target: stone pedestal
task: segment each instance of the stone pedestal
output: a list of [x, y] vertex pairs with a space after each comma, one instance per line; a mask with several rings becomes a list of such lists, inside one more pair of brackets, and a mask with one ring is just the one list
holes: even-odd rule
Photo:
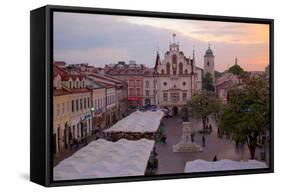
[[192, 131], [191, 126], [191, 122], [183, 122], [182, 132], [182, 136], [180, 142], [175, 145], [173, 145], [173, 152], [197, 152], [202, 151], [202, 147], [196, 143], [191, 141], [191, 137]]

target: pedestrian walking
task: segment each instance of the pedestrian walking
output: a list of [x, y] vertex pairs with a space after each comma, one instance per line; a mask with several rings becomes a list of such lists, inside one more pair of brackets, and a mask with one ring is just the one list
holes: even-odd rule
[[202, 139], [202, 144], [204, 148], [205, 146], [205, 138], [203, 134]]
[[155, 157], [159, 154], [157, 154], [156, 149], [157, 148], [153, 147], [153, 154]]
[[165, 134], [163, 134], [162, 137], [162, 142], [165, 144], [167, 144], [166, 139], [167, 139]]
[[217, 161], [217, 156], [215, 155], [213, 159], [214, 162]]
[[195, 133], [193, 132], [191, 135], [191, 142], [194, 142]]
[[212, 125], [210, 123], [209, 128], [210, 132], [212, 132]]

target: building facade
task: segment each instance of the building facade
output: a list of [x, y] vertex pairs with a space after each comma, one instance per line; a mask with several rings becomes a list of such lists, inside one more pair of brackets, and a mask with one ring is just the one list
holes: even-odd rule
[[153, 69], [149, 69], [145, 71], [143, 78], [143, 105], [156, 105], [156, 81], [155, 74]]
[[96, 130], [105, 128], [106, 124], [106, 119], [105, 121], [106, 115], [106, 86], [105, 86], [91, 78], [92, 77], [87, 76], [86, 79], [86, 86], [92, 91], [92, 95], [91, 99], [92, 101], [92, 106], [91, 111], [93, 118], [93, 129]]
[[105, 66], [105, 73], [110, 75], [120, 80], [127, 82], [127, 99], [128, 107], [139, 107], [143, 105], [144, 104], [144, 100], [143, 83], [144, 74], [147, 69], [144, 64], [138, 64], [137, 65], [135, 61], [130, 61], [127, 65], [124, 61], [120, 61], [116, 64], [110, 65]]
[[63, 151], [68, 148], [67, 143], [68, 145], [68, 140], [67, 136], [66, 131], [69, 131], [69, 127], [71, 126], [70, 111], [70, 97], [71, 93], [67, 90], [62, 87], [61, 82], [61, 76], [57, 73], [53, 80], [54, 85], [53, 92], [53, 145], [53, 149], [54, 153], [60, 152]]
[[91, 90], [86, 87], [85, 81], [85, 77], [78, 75], [73, 75], [68, 73], [62, 69], [58, 66], [54, 64], [53, 69], [53, 120], [54, 118], [53, 125], [53, 148], [55, 153], [61, 152], [65, 150], [70, 148], [74, 140], [81, 142], [91, 135], [93, 127], [92, 126], [91, 105]]
[[238, 76], [231, 73], [225, 73], [220, 76], [220, 77], [216, 79], [215, 85], [215, 89], [216, 93], [218, 96], [220, 100], [223, 104], [227, 104], [228, 93], [229, 89], [230, 89], [235, 85], [239, 84], [240, 81]]
[[156, 96], [156, 103], [159, 107], [166, 108], [172, 111], [174, 115], [178, 114], [190, 99], [193, 93], [202, 89], [202, 75], [203, 70], [195, 65], [195, 55], [193, 51], [193, 58], [187, 58], [181, 50], [180, 52], [179, 44], [174, 42], [170, 44], [169, 51], [166, 52], [162, 61], [158, 52], [156, 58], [155, 66]]

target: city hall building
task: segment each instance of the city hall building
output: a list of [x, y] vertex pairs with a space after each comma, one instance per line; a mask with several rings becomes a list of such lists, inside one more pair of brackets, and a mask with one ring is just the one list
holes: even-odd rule
[[[191, 97], [193, 93], [202, 89], [202, 81], [204, 73], [205, 68], [209, 68], [207, 70], [213, 74], [214, 69], [210, 69], [214, 66], [214, 57], [209, 46], [204, 57], [204, 70], [196, 66], [194, 49], [192, 58], [186, 57], [184, 53], [180, 50], [179, 43], [174, 42], [169, 46], [169, 50], [164, 54], [164, 58], [162, 61], [158, 52], [157, 53], [155, 65], [154, 69], [155, 71], [155, 93], [156, 105], [160, 107], [169, 109], [175, 115], [179, 114], [183, 107]], [[175, 39], [175, 34], [173, 34], [173, 35]]]

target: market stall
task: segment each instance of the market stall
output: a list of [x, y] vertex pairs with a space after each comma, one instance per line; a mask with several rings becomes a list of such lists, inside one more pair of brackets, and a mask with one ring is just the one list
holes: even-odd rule
[[104, 130], [105, 137], [109, 140], [116, 141], [119, 139], [124, 138], [130, 140], [137, 140], [142, 138], [151, 139], [156, 139], [156, 133], [160, 126], [163, 116], [164, 118], [164, 114], [162, 111], [158, 110], [156, 111], [146, 111], [144, 112], [140, 111], [136, 111], [118, 122], [108, 129]]
[[256, 160], [240, 161], [236, 161], [225, 159], [227, 160], [213, 161], [207, 161], [199, 159], [198, 160], [190, 161], [186, 162], [186, 165], [184, 171], [185, 173], [204, 172], [222, 171], [233, 170], [238, 170], [253, 169], [257, 169], [268, 168], [268, 167], [265, 162], [258, 161]]
[[86, 146], [58, 164], [54, 169], [54, 180], [69, 180], [76, 179], [99, 178], [112, 177], [133, 176], [137, 176], [144, 175], [146, 171], [148, 161], [152, 150], [154, 145], [154, 141], [145, 139], [141, 139], [137, 141], [132, 141], [121, 139], [116, 142], [111, 142], [103, 139], [99, 139], [91, 142]]

